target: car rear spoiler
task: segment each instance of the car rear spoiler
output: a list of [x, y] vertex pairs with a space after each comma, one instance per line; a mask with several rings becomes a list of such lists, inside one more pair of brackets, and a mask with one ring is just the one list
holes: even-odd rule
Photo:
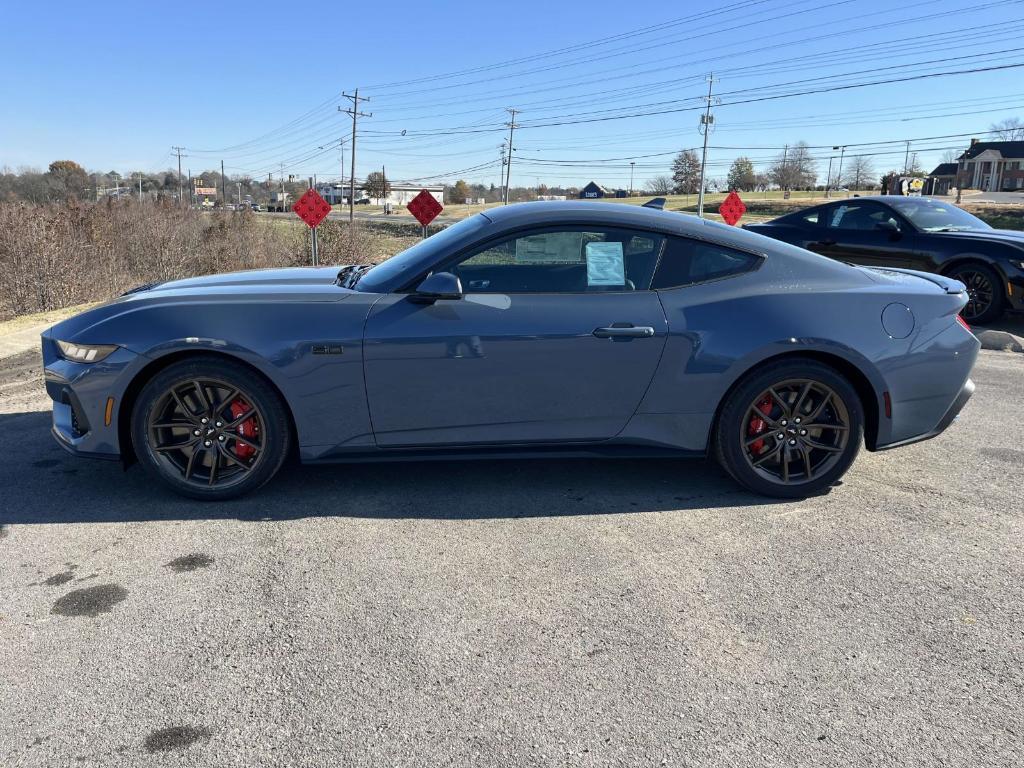
[[870, 267], [875, 271], [896, 273], [910, 275], [930, 282], [944, 290], [948, 294], [959, 294], [965, 292], [966, 288], [962, 283], [956, 280], [932, 273], [902, 268], [888, 267]]

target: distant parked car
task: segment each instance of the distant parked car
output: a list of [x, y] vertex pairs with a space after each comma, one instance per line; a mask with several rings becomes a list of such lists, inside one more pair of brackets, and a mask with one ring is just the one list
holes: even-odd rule
[[908, 268], [940, 274], [960, 281], [967, 287], [968, 300], [961, 314], [968, 323], [986, 324], [998, 319], [1006, 309], [1024, 310], [1024, 232], [995, 229], [977, 217], [949, 203], [922, 197], [890, 196], [866, 196], [846, 199], [801, 210], [764, 223], [745, 225], [748, 230], [796, 245], [838, 260], [867, 266]]
[[[737, 482], [758, 493], [795, 499], [828, 489], [848, 470], [861, 446], [880, 451], [936, 436], [952, 422], [975, 389], [969, 378], [980, 344], [957, 316], [967, 297], [958, 282], [929, 274], [854, 267], [732, 227], [647, 207], [572, 201], [527, 203], [489, 210], [447, 228], [376, 266], [273, 269], [186, 279], [146, 286], [57, 324], [42, 335], [46, 388], [53, 401], [53, 435], [71, 453], [138, 462], [172, 489], [191, 497], [219, 500], [254, 490], [272, 477], [293, 450], [306, 463], [543, 456], [713, 456]], [[634, 474], [628, 464], [619, 471], [625, 488]]]

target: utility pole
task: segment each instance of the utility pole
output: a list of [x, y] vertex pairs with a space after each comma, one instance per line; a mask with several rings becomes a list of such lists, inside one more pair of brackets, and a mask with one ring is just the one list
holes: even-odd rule
[[711, 109], [714, 99], [712, 93], [714, 81], [713, 73], [709, 73], [707, 78], [708, 84], [708, 94], [706, 98], [706, 105], [705, 114], [701, 116], [700, 130], [703, 135], [703, 145], [700, 176], [700, 186], [698, 196], [698, 216], [703, 217], [705, 186], [705, 180], [708, 140], [714, 121]]
[[831, 174], [832, 164], [834, 157], [830, 155], [829, 162], [828, 171], [824, 197], [827, 199], [830, 197], [829, 192], [831, 184]]
[[224, 160], [221, 161], [222, 199], [224, 207], [226, 207], [228, 203], [228, 198], [226, 188], [226, 182]]
[[904, 176], [908, 173], [909, 164], [909, 160], [911, 141], [907, 139], [906, 144], [906, 148], [904, 170]]
[[789, 179], [788, 168], [788, 143], [784, 147], [784, 152], [782, 166], [782, 178], [780, 179], [782, 188], [783, 189], [784, 199], [788, 199], [788, 183]]
[[634, 175], [635, 161], [631, 161], [630, 164], [631, 169], [630, 174], [629, 196], [632, 198], [633, 196], [633, 189]]
[[241, 206], [241, 182], [236, 182], [237, 188], [237, 204]]
[[172, 149], [177, 153], [178, 169], [179, 193], [178, 197], [180, 206], [183, 202], [182, 175], [181, 159], [184, 147], [176, 146], [172, 146]]
[[142, 191], [143, 183], [143, 175], [140, 171], [139, 176], [138, 190], [139, 192], [139, 201], [141, 202], [142, 198], [143, 190]]
[[343, 97], [349, 99], [352, 103], [352, 109], [342, 109], [339, 105], [338, 110], [352, 116], [351, 153], [350, 192], [349, 199], [349, 219], [351, 225], [354, 221], [355, 164], [356, 156], [357, 117], [372, 117], [372, 113], [364, 113], [359, 110], [360, 101], [369, 101], [369, 97], [360, 97], [358, 87], [352, 95], [343, 92]]
[[500, 160], [499, 197], [504, 205], [505, 199], [505, 176], [506, 154], [506, 142], [505, 139], [499, 147], [500, 153]]
[[514, 149], [513, 146], [513, 140], [514, 130], [516, 126], [515, 122], [516, 108], [508, 108], [507, 110], [511, 116], [508, 126], [510, 131], [508, 142], [508, 153], [506, 171], [506, 178], [503, 204], [508, 205], [510, 194], [510, 183], [512, 159]]

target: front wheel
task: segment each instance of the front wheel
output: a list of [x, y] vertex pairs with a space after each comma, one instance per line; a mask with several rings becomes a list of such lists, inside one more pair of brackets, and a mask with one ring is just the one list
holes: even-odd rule
[[841, 478], [856, 457], [863, 435], [863, 408], [851, 384], [833, 368], [813, 360], [783, 360], [754, 371], [730, 394], [720, 414], [714, 436], [715, 451], [718, 461], [737, 482], [756, 493], [781, 498], [801, 498], [823, 492]]
[[145, 468], [178, 493], [197, 499], [221, 500], [238, 496], [260, 487], [278, 471], [289, 450], [290, 434], [288, 418], [278, 395], [260, 376], [244, 366], [229, 360], [191, 359], [173, 364], [161, 371], [142, 388], [133, 408], [131, 430], [135, 453]]
[[998, 319], [1003, 314], [1002, 282], [992, 269], [982, 264], [970, 263], [958, 267], [951, 271], [948, 276], [961, 282], [966, 286], [969, 300], [961, 312], [961, 316], [967, 323], [984, 325]]

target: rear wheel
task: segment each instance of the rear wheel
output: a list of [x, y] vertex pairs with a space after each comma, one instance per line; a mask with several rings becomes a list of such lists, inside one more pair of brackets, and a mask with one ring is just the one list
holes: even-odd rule
[[159, 373], [145, 385], [135, 403], [131, 422], [133, 444], [140, 463], [175, 491], [192, 498], [220, 500], [241, 495], [260, 487], [278, 471], [288, 451], [290, 434], [286, 413], [278, 395], [268, 384], [246, 367], [232, 361], [193, 359], [173, 364]]
[[968, 294], [968, 302], [960, 313], [964, 320], [970, 324], [986, 324], [998, 319], [1003, 313], [1002, 283], [997, 274], [990, 268], [982, 264], [971, 263], [958, 266], [947, 275], [961, 282], [966, 286]]
[[800, 498], [819, 493], [833, 485], [849, 469], [859, 449], [863, 433], [863, 410], [856, 392], [847, 380], [831, 367], [813, 360], [783, 360], [753, 372], [731, 393], [721, 412], [714, 437], [716, 457], [728, 473], [746, 488], [764, 495], [786, 498]]

